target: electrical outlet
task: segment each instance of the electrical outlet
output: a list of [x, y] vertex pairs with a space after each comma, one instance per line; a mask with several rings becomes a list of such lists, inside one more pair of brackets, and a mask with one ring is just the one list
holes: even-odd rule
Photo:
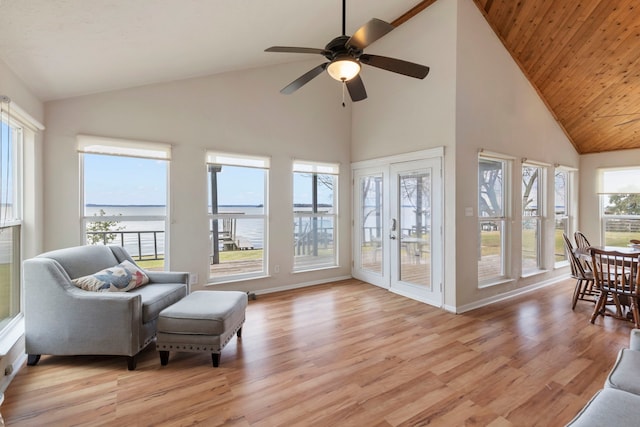
[[279, 269], [279, 265], [274, 265], [274, 273], [277, 273], [275, 274], [279, 273], [280, 267]]
[[198, 274], [194, 273], [189, 275], [189, 284], [193, 285], [198, 283]]

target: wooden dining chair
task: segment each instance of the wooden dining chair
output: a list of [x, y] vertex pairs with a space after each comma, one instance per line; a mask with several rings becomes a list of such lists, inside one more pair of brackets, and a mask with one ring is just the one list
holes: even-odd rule
[[577, 279], [572, 298], [572, 310], [575, 309], [578, 299], [582, 300], [596, 302], [599, 292], [594, 287], [594, 277], [592, 271], [587, 271], [581, 261], [577, 257], [574, 251], [575, 250], [568, 236], [563, 232], [563, 237], [568, 258], [570, 262], [572, 278]]
[[576, 231], [574, 234], [574, 239], [578, 248], [586, 248], [591, 246], [591, 245], [585, 235], [580, 231]]
[[590, 322], [594, 323], [597, 316], [609, 314], [605, 309], [608, 299], [612, 299], [616, 306], [615, 314], [610, 314], [615, 318], [627, 320], [622, 310], [622, 306], [627, 306], [632, 314], [635, 327], [640, 329], [640, 319], [638, 286], [639, 282], [638, 271], [638, 257], [615, 251], [608, 251], [595, 248], [590, 248], [595, 283], [600, 292]]
[[640, 245], [640, 240], [636, 239], [632, 239], [628, 242], [632, 245]]

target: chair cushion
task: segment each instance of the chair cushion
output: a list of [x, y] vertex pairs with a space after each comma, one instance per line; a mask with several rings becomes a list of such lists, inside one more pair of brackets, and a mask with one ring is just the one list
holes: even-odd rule
[[638, 407], [640, 407], [640, 396], [620, 390], [611, 388], [604, 388], [595, 394], [593, 397], [567, 426], [578, 427], [628, 426], [638, 425]]
[[141, 295], [142, 303], [142, 312], [143, 322], [146, 323], [157, 319], [161, 311], [185, 297], [187, 290], [186, 285], [181, 283], [153, 283], [153, 286], [143, 286], [129, 291], [130, 294], [137, 294]]
[[636, 351], [628, 349], [620, 349], [617, 359], [605, 382], [605, 387], [615, 388], [639, 395], [640, 395], [640, 351]]
[[158, 332], [192, 335], [220, 335], [243, 321], [248, 299], [246, 293], [237, 291], [196, 291], [161, 312], [158, 321]]

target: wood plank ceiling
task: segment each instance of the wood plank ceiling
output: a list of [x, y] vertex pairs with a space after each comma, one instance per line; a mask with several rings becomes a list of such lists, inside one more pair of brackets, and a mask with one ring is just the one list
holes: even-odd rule
[[547, 104], [573, 143], [579, 153], [591, 153], [636, 148], [640, 148], [640, 9], [635, 0], [474, 0], [491, 26]]
[[[577, 150], [581, 154], [640, 148], [640, 6], [636, 5], [637, 0], [473, 0], [505, 46], [549, 108]], [[435, 0], [425, 0], [391, 24], [398, 26], [436, 1]]]

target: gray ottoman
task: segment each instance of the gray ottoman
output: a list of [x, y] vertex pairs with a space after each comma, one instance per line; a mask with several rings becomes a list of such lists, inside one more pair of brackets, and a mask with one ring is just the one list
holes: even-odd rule
[[235, 333], [240, 339], [248, 300], [246, 293], [237, 291], [195, 291], [179, 301], [161, 311], [158, 318], [156, 347], [159, 352], [161, 365], [167, 365], [170, 351], [201, 352], [208, 352], [212, 354], [213, 367], [218, 367], [222, 350]]

